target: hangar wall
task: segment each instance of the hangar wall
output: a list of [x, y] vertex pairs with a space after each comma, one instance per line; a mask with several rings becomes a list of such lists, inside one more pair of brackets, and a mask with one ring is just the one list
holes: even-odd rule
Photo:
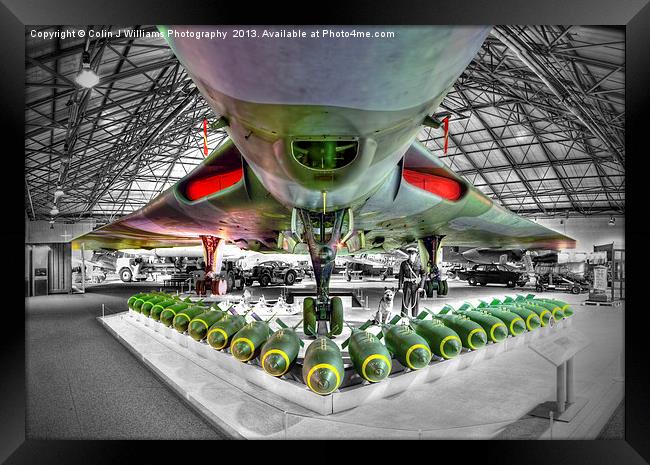
[[26, 219], [25, 226], [25, 296], [43, 295], [57, 293], [70, 293], [72, 284], [71, 239], [87, 232], [93, 229], [94, 223], [80, 223], [74, 224], [56, 223], [52, 225], [47, 221], [30, 221]]
[[55, 223], [51, 225], [48, 221], [26, 221], [25, 232], [25, 240], [26, 244], [54, 243], [69, 242], [76, 237], [87, 233], [93, 230], [95, 226], [95, 222], [87, 222], [70, 224], [62, 223]]
[[593, 245], [599, 245], [608, 244], [614, 242], [614, 247], [618, 249], [625, 249], [624, 223], [626, 218], [620, 217], [615, 217], [616, 222], [614, 226], [609, 226], [609, 217], [572, 217], [568, 218], [563, 218], [564, 224], [560, 224], [561, 218], [545, 219], [540, 218], [536, 221], [544, 226], [571, 237], [577, 240], [575, 252], [593, 252]]

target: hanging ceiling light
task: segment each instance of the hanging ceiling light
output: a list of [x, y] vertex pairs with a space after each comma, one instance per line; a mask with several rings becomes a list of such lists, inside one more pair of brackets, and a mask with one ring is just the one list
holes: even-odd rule
[[51, 215], [54, 216], [59, 214], [59, 210], [56, 205], [54, 205], [50, 212]]
[[57, 185], [56, 189], [54, 193], [54, 200], [55, 202], [61, 197], [65, 195], [65, 194], [61, 187]]
[[610, 218], [608, 222], [608, 225], [611, 226], [615, 226], [615, 218], [612, 216], [610, 216]]
[[82, 55], [82, 69], [79, 73], [75, 79], [76, 83], [85, 88], [91, 88], [95, 86], [99, 81], [99, 76], [91, 69], [90, 64], [90, 56], [88, 52], [84, 51]]

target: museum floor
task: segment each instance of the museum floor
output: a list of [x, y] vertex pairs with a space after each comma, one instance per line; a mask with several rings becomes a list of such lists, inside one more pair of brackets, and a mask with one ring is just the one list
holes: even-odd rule
[[[323, 417], [289, 419], [290, 437], [303, 437], [317, 425], [322, 437], [350, 437], [350, 431], [356, 431], [357, 437], [411, 437], [434, 438], [483, 438], [516, 439], [564, 437], [622, 438], [622, 382], [617, 382], [622, 344], [624, 307], [588, 307], [580, 305], [586, 295], [555, 294], [559, 298], [575, 304], [573, 327], [594, 340], [590, 347], [576, 356], [576, 395], [590, 398], [590, 403], [571, 424], [556, 423], [551, 434], [548, 421], [526, 415], [536, 404], [554, 397], [554, 369], [530, 350], [522, 347], [430, 383], [412, 388], [407, 393], [375, 401], [352, 410]], [[85, 295], [61, 295], [26, 299], [26, 342], [27, 409], [26, 430], [28, 438], [189, 438], [225, 438], [229, 435], [204, 419], [154, 375], [97, 321], [103, 303], [107, 314], [125, 311], [126, 298], [148, 284], [142, 283], [130, 285], [115, 283], [91, 287]], [[455, 305], [465, 300], [516, 293], [502, 286], [472, 287], [451, 280], [449, 297], [425, 303], [436, 310], [446, 303]], [[375, 308], [385, 285], [394, 286], [396, 281], [362, 281], [371, 309]], [[343, 290], [358, 287], [360, 282], [349, 283], [336, 279], [331, 287]], [[264, 434], [264, 426], [259, 424], [260, 437], [283, 437], [275, 428]], [[352, 321], [364, 321], [368, 316], [357, 310], [346, 315]], [[280, 288], [266, 288], [263, 293], [268, 300], [278, 296]], [[260, 404], [241, 392], [241, 405]], [[256, 421], [244, 407], [239, 421]], [[254, 301], [261, 295], [261, 288], [251, 287]]]

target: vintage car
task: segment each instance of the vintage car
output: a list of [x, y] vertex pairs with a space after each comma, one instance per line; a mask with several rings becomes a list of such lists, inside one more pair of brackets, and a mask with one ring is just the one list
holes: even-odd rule
[[508, 287], [513, 288], [518, 285], [522, 288], [529, 279], [525, 273], [515, 271], [505, 265], [489, 264], [478, 264], [465, 271], [458, 271], [458, 277], [462, 280], [466, 280], [471, 286], [479, 285], [484, 286], [487, 284], [504, 284]]
[[244, 270], [245, 285], [250, 286], [256, 281], [263, 287], [270, 285], [277, 284], [291, 285], [302, 280], [305, 275], [304, 271], [285, 262], [273, 260], [260, 263], [247, 270]]

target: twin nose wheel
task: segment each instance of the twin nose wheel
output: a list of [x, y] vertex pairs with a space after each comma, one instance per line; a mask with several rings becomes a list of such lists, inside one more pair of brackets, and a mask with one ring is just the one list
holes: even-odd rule
[[[306, 336], [324, 336], [333, 337], [341, 334], [343, 329], [344, 322], [343, 317], [343, 306], [341, 297], [335, 296], [322, 303], [318, 303], [317, 299], [310, 297], [305, 298], [303, 302], [303, 329]], [[322, 314], [324, 309], [325, 318], [319, 318]]]

